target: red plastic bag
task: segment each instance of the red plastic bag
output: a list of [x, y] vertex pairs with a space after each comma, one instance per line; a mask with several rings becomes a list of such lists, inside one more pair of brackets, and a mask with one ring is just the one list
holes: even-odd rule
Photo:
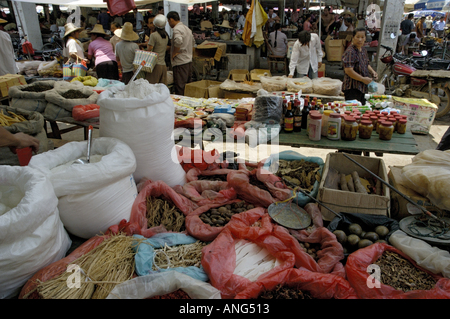
[[286, 285], [300, 290], [309, 292], [314, 299], [357, 299], [357, 296], [354, 290], [344, 278], [331, 274], [326, 274], [293, 268], [282, 271], [276, 274], [271, 277], [267, 277], [251, 284], [247, 288], [236, 295], [234, 299], [257, 299], [259, 295], [267, 291], [273, 290], [278, 285]]
[[187, 118], [189, 119], [181, 120], [175, 120], [174, 125], [175, 128], [184, 127], [184, 128], [197, 129], [202, 130], [203, 126], [207, 125], [206, 124], [206, 122], [198, 118]]
[[173, 190], [179, 194], [186, 197], [193, 202], [199, 207], [206, 205], [217, 204], [223, 204], [229, 201], [237, 198], [237, 192], [232, 188], [230, 188], [227, 182], [213, 181], [202, 180], [199, 180], [186, 183], [183, 186], [179, 185], [174, 186]]
[[[202, 249], [202, 266], [209, 278], [212, 286], [220, 290], [222, 299], [228, 299], [233, 298], [239, 293], [251, 285], [252, 281], [240, 275], [234, 274], [236, 267], [236, 255], [235, 244], [237, 240], [245, 239], [267, 250], [273, 257], [277, 258], [280, 264], [259, 276], [256, 281], [260, 281], [272, 277], [276, 274], [286, 269], [293, 268], [295, 261], [295, 257], [290, 248], [293, 239], [292, 235], [287, 241], [286, 231], [281, 231], [281, 227], [274, 225], [270, 222], [270, 218], [265, 209], [252, 209], [252, 210], [235, 215], [229, 223], [216, 238], [213, 242]], [[254, 224], [260, 221], [260, 226]]]
[[85, 105], [77, 105], [73, 107], [72, 112], [72, 116], [75, 120], [80, 121], [84, 121], [88, 119], [94, 118], [98, 118], [99, 114], [100, 106], [96, 104], [89, 104]]
[[120, 15], [118, 16], [123, 15], [136, 8], [135, 2], [132, 0], [105, 0], [102, 2], [106, 2], [108, 7], [109, 13], [111, 16]]
[[27, 40], [22, 44], [22, 49], [24, 54], [27, 54], [34, 55], [34, 53], [35, 53], [33, 48], [32, 43]]
[[186, 216], [198, 208], [198, 205], [182, 195], [179, 194], [172, 188], [162, 181], [156, 181], [146, 180], [144, 184], [142, 185], [138, 195], [132, 205], [130, 217], [130, 223], [134, 223], [139, 226], [141, 235], [148, 238], [161, 231], [157, 227], [149, 228], [147, 226], [148, 221], [146, 216], [147, 212], [147, 196], [162, 197], [169, 200]]
[[185, 147], [177, 147], [177, 154], [178, 160], [182, 166], [186, 173], [193, 168], [197, 168], [201, 171], [215, 169], [219, 167], [217, 160], [220, 156], [218, 152], [214, 149], [209, 152], [199, 149], [193, 149]]
[[[359, 298], [364, 299], [450, 299], [450, 279], [434, 274], [423, 268], [417, 265], [415, 261], [401, 251], [390, 245], [381, 243], [376, 243], [362, 249], [359, 249], [348, 256], [345, 268], [348, 281], [355, 290]], [[368, 281], [374, 282], [372, 278], [368, 278], [370, 274], [367, 271], [369, 265], [374, 264], [382, 255], [386, 251], [394, 252], [406, 259], [419, 269], [431, 275], [437, 281], [435, 287], [430, 290], [419, 290], [404, 292], [387, 285], [381, 283], [379, 288], [368, 288]]]

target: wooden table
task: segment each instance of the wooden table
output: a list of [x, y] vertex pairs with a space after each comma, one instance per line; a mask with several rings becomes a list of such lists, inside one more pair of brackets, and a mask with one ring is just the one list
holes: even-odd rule
[[408, 131], [404, 134], [394, 133], [392, 139], [388, 141], [380, 140], [377, 133], [373, 131], [371, 139], [362, 139], [358, 137], [353, 141], [338, 140], [338, 141], [329, 140], [325, 137], [322, 137], [320, 141], [311, 141], [306, 134], [306, 130], [302, 130], [301, 132], [285, 133], [284, 131], [279, 134], [278, 139], [279, 145], [284, 145], [294, 147], [309, 147], [314, 148], [337, 149], [342, 151], [355, 152], [360, 152], [364, 153], [373, 152], [377, 155], [387, 153], [409, 155], [415, 155], [420, 152], [417, 146], [417, 144], [412, 133]]

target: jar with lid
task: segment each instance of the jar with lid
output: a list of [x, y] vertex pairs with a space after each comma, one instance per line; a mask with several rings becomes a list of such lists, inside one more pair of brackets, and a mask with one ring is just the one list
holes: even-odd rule
[[346, 116], [344, 119], [344, 125], [341, 138], [343, 139], [341, 140], [351, 141], [355, 140], [358, 132], [358, 126], [359, 126], [354, 117], [350, 116]]
[[318, 112], [311, 112], [310, 115], [310, 119], [308, 127], [308, 135], [310, 140], [315, 141], [319, 141], [321, 138], [322, 115]]
[[331, 140], [340, 140], [341, 136], [341, 115], [338, 113], [332, 113], [329, 115], [327, 133], [327, 138]]
[[379, 125], [379, 138], [382, 140], [391, 140], [394, 130], [394, 128], [392, 122], [388, 121], [382, 121]]
[[373, 125], [371, 120], [362, 120], [360, 125], [359, 128], [359, 137], [363, 139], [370, 139], [373, 131]]
[[323, 113], [322, 118], [322, 122], [321, 135], [325, 137], [327, 137], [328, 133], [327, 134], [328, 128], [328, 122], [330, 114], [334, 112], [330, 110], [325, 110]]
[[379, 133], [379, 129], [381, 122], [386, 121], [387, 121], [387, 118], [385, 117], [379, 117], [377, 123], [377, 125], [375, 129], [376, 129], [376, 133], [380, 134]]
[[370, 117], [371, 122], [372, 120], [373, 128], [376, 129], [376, 126], [378, 121], [378, 117], [375, 115], [371, 116]]
[[406, 132], [407, 120], [405, 119], [400, 119], [398, 120], [397, 133], [400, 134], [405, 134]]

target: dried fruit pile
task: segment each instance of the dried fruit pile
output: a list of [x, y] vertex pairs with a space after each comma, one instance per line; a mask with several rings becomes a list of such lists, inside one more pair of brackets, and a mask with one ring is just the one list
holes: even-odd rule
[[287, 180], [292, 184], [300, 187], [304, 190], [310, 192], [313, 190], [314, 184], [317, 180], [319, 183], [321, 178], [319, 172], [320, 168], [319, 164], [312, 162], [306, 161], [303, 159], [301, 160], [279, 160], [279, 166], [276, 175]]
[[211, 209], [206, 212], [202, 213], [199, 217], [204, 223], [217, 227], [221, 227], [227, 224], [231, 219], [234, 214], [237, 214], [254, 208], [254, 205], [248, 204], [244, 201], [241, 201], [236, 203], [230, 204], [220, 207]]
[[436, 281], [431, 275], [415, 267], [406, 259], [394, 252], [385, 251], [375, 264], [380, 267], [381, 277], [381, 282], [386, 285], [388, 285], [398, 290], [406, 292], [414, 290], [429, 290], [435, 287]]
[[270, 291], [266, 291], [258, 296], [258, 299], [314, 299], [309, 292], [289, 287], [285, 285], [277, 285], [274, 289]]

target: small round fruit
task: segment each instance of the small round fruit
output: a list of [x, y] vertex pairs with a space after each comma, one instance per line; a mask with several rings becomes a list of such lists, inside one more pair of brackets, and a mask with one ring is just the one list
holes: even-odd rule
[[389, 243], [385, 240], [379, 239], [381, 240], [378, 240], [374, 243], [382, 243], [387, 244]]
[[367, 247], [373, 244], [374, 243], [370, 240], [366, 239], [363, 239], [358, 242], [358, 247], [359, 249]]
[[350, 246], [357, 246], [360, 240], [359, 236], [358, 236], [355, 234], [351, 234], [347, 237], [347, 241]]
[[389, 232], [389, 229], [387, 227], [380, 225], [375, 228], [375, 232], [379, 235], [380, 238], [384, 238]]
[[353, 223], [349, 225], [348, 229], [349, 233], [354, 234], [358, 236], [360, 236], [362, 232], [362, 228], [359, 224], [355, 223]]
[[374, 242], [380, 239], [378, 234], [374, 232], [367, 232], [363, 238], [366, 239], [370, 240], [370, 241]]
[[337, 241], [343, 245], [347, 242], [347, 236], [344, 231], [340, 230], [336, 230], [332, 233], [335, 234]]

